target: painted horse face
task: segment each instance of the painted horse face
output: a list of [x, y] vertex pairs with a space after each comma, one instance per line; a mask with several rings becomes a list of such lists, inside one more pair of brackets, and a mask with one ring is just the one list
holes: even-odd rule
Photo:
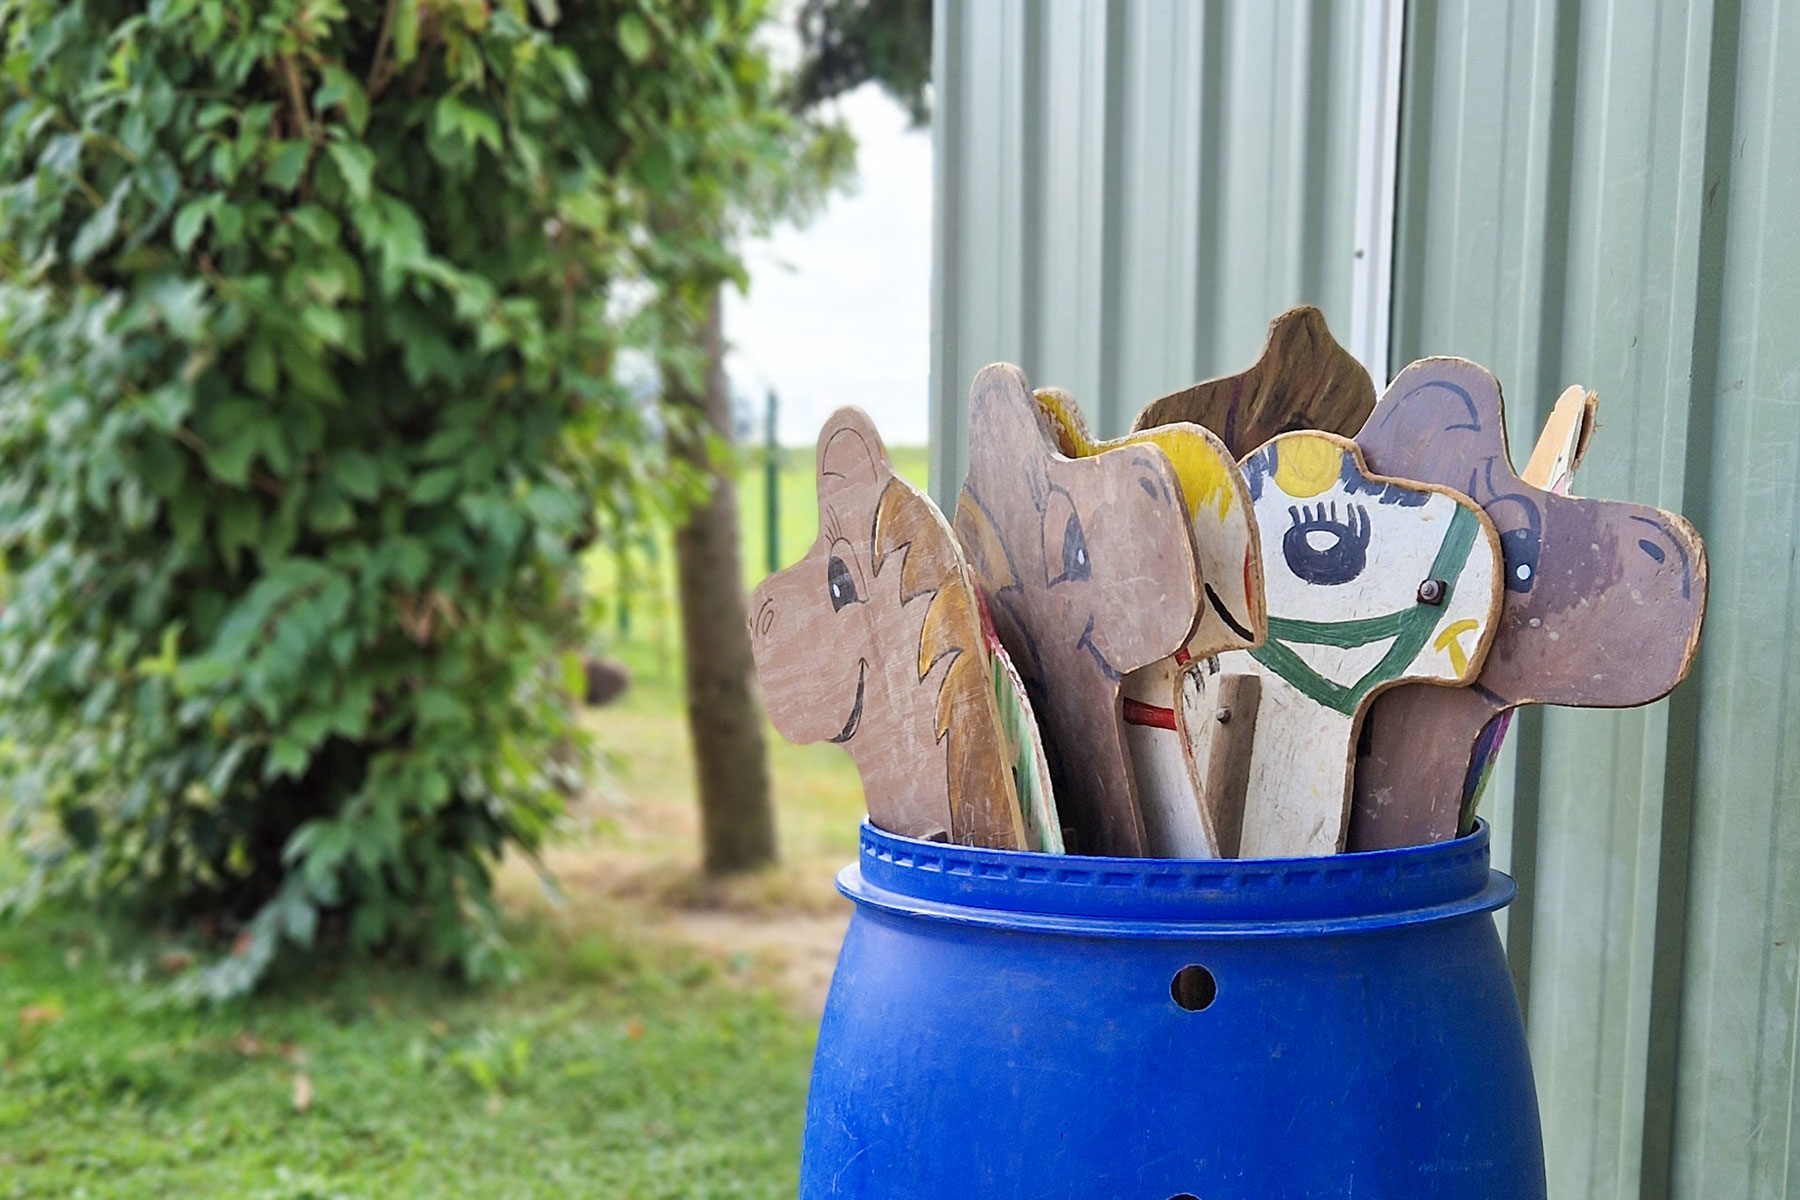
[[1199, 600], [1195, 546], [1180, 485], [1166, 455], [1154, 445], [1127, 445], [1082, 459], [1063, 455], [1055, 432], [1017, 368], [995, 364], [977, 375], [970, 402], [970, 465], [955, 523], [972, 567], [987, 594], [998, 631], [1027, 685], [1045, 732], [1059, 804], [1075, 823], [1085, 852], [1141, 854], [1142, 831], [1119, 724], [1119, 686], [1124, 675], [1179, 650], [1196, 624]]
[[1239, 853], [1245, 857], [1329, 854], [1341, 849], [1346, 830], [1352, 762], [1364, 714], [1382, 691], [1412, 683], [1466, 684], [1478, 671], [1497, 624], [1501, 554], [1493, 527], [1472, 501], [1447, 489], [1372, 474], [1347, 439], [1315, 431], [1279, 435], [1243, 464], [1262, 535], [1269, 636], [1263, 646], [1232, 657], [1227, 672], [1249, 667], [1263, 678], [1246, 790]]
[[1198, 559], [1203, 600], [1200, 619], [1185, 648], [1188, 657], [1199, 658], [1260, 644], [1264, 636], [1263, 591], [1257, 527], [1246, 485], [1232, 455], [1218, 436], [1202, 426], [1185, 422], [1144, 429], [1112, 441], [1093, 440], [1072, 397], [1059, 388], [1041, 389], [1034, 395], [1057, 433], [1060, 452], [1077, 459], [1132, 445], [1153, 445], [1164, 452], [1175, 471], [1190, 518]]
[[964, 540], [974, 567], [990, 587], [998, 611], [1020, 632], [1023, 652], [1013, 656], [1029, 682], [1061, 685], [1060, 669], [1070, 663], [1112, 682], [1181, 645], [1195, 621], [1195, 551], [1183, 514], [1182, 492], [1166, 456], [1153, 445], [1130, 445], [1089, 458], [1072, 459], [1062, 454], [1056, 436], [1017, 369], [996, 365], [977, 376], [970, 417], [970, 471], [964, 498], [983, 515], [985, 528]]
[[1261, 568], [1256, 523], [1242, 474], [1220, 439], [1202, 426], [1185, 422], [1143, 430], [1113, 441], [1093, 440], [1071, 396], [1051, 387], [1034, 395], [1057, 435], [1060, 452], [1072, 458], [1086, 458], [1138, 445], [1154, 446], [1165, 454], [1176, 474], [1195, 542], [1203, 600], [1200, 618], [1183, 649], [1124, 676], [1122, 713], [1147, 853], [1160, 856], [1214, 856], [1234, 827], [1208, 796], [1196, 758], [1185, 749], [1180, 697], [1185, 675], [1209, 663], [1216, 674], [1218, 653], [1261, 644], [1265, 631]]
[[[1414, 363], [1394, 379], [1356, 440], [1373, 470], [1459, 489], [1480, 504], [1499, 532], [1505, 564], [1502, 624], [1478, 683], [1498, 704], [1541, 703], [1610, 707], [1648, 703], [1671, 690], [1685, 674], [1699, 631], [1705, 600], [1705, 558], [1700, 540], [1688, 522], [1671, 513], [1638, 504], [1563, 496], [1529, 486], [1515, 475], [1506, 446], [1500, 386], [1488, 371], [1463, 359], [1433, 358]], [[1609, 649], [1628, 641], [1633, 651], [1624, 657]]]
[[[886, 655], [905, 656], [904, 635], [897, 613], [901, 603], [897, 571], [882, 579], [874, 556], [874, 522], [881, 494], [891, 476], [883, 443], [865, 413], [847, 408], [835, 413], [819, 435], [817, 454], [820, 529], [816, 540], [799, 562], [767, 578], [754, 592], [751, 607], [752, 651], [766, 693], [771, 718], [781, 736], [798, 743], [824, 741], [847, 742], [856, 734], [872, 704], [881, 703], [881, 673], [876, 668]], [[812, 699], [808, 704], [788, 703], [779, 690], [785, 686], [801, 689]], [[794, 662], [807, 665], [803, 674], [781, 669]]]
[[[1244, 461], [1244, 471], [1260, 524], [1271, 644], [1262, 656], [1273, 669], [1286, 664], [1296, 679], [1318, 677], [1317, 686], [1333, 698], [1321, 701], [1350, 716], [1365, 697], [1402, 677], [1450, 681], [1468, 677], [1470, 662], [1479, 662], [1493, 629], [1492, 608], [1497, 556], [1478, 510], [1451, 492], [1366, 472], [1350, 441], [1321, 433], [1282, 434]], [[1303, 666], [1292, 646], [1317, 646], [1309, 655], [1323, 670]]]
[[753, 597], [751, 645], [770, 718], [784, 736], [799, 742], [829, 740], [843, 745], [856, 762], [874, 824], [899, 834], [1003, 848], [1025, 845], [1017, 779], [1023, 777], [1033, 803], [1034, 847], [1055, 849], [1054, 802], [1042, 782], [1035, 727], [990, 644], [977, 594], [951, 528], [931, 500], [894, 473], [871, 423], [861, 411], [845, 408], [831, 416], [819, 438], [817, 461], [820, 534], [799, 563], [766, 579]]

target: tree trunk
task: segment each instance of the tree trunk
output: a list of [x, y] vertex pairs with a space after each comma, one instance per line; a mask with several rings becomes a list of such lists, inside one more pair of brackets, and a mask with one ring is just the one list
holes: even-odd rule
[[707, 365], [703, 395], [696, 395], [669, 372], [664, 377], [664, 400], [694, 422], [690, 428], [677, 431], [673, 452], [703, 472], [710, 483], [708, 498], [690, 511], [675, 537], [689, 729], [694, 748], [705, 872], [713, 875], [756, 869], [777, 860], [777, 843], [764, 733], [764, 717], [755, 690], [742, 573], [735, 483], [708, 455], [705, 435], [710, 432], [730, 443], [733, 431], [729, 390], [723, 364], [722, 304], [718, 289], [709, 296], [702, 336]]

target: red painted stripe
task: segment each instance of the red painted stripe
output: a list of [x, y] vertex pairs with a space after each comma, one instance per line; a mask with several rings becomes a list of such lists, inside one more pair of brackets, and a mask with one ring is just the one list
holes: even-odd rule
[[1174, 657], [1178, 665], [1185, 666], [1191, 661], [1191, 656], [1184, 646], [1177, 649], [1173, 657]]
[[1123, 698], [1123, 717], [1126, 722], [1134, 725], [1155, 727], [1173, 731], [1177, 728], [1173, 709], [1151, 705], [1128, 698]]

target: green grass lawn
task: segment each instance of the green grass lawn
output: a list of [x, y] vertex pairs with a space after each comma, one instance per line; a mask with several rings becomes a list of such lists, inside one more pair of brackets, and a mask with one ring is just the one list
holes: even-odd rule
[[811, 1028], [768, 993], [697, 953], [595, 930], [560, 935], [542, 924], [523, 928], [531, 974], [520, 986], [484, 991], [457, 990], [430, 976], [364, 965], [291, 980], [249, 1003], [199, 1013], [147, 1008], [136, 956], [90, 922], [62, 918], [0, 931], [0, 1197], [231, 1197], [323, 1200], [333, 1197], [772, 1197], [793, 1195]]
[[[549, 855], [566, 898], [550, 903], [520, 864], [508, 863], [500, 887], [527, 969], [517, 985], [464, 989], [433, 975], [363, 962], [312, 967], [241, 1004], [193, 1012], [152, 1004], [160, 949], [94, 920], [54, 911], [0, 926], [0, 1197], [242, 1197], [258, 1200], [399, 1197], [792, 1197], [814, 1025], [805, 1000], [786, 985], [779, 954], [747, 934], [739, 945], [678, 940], [689, 914], [759, 933], [789, 919], [828, 954], [843, 907], [830, 890], [831, 872], [853, 857], [861, 797], [853, 767], [837, 747], [771, 745], [785, 865], [723, 891], [699, 883], [691, 769], [681, 709], [672, 617], [644, 597], [671, 592], [665, 539], [655, 577], [613, 647], [636, 677], [624, 700], [590, 716], [609, 763], [606, 780], [572, 812], [573, 835]], [[811, 452], [790, 452], [780, 481], [782, 561], [796, 559], [815, 534]], [[748, 580], [764, 569], [761, 476], [753, 471], [742, 491]], [[923, 483], [924, 451], [897, 450], [902, 472]], [[612, 587], [617, 577], [603, 557], [593, 568], [596, 587]]]

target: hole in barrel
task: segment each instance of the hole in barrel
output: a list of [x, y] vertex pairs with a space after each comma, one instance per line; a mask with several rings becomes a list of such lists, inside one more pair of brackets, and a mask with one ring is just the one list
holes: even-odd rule
[[1180, 1193], [1169, 1197], [1169, 1200], [1199, 1200], [1193, 1193]]
[[[1179, 1007], [1190, 1012], [1205, 1010], [1214, 1000], [1217, 993], [1216, 980], [1210, 971], [1203, 966], [1191, 964], [1177, 971], [1171, 983], [1170, 990], [1172, 998]], [[1169, 1198], [1171, 1200], [1184, 1200], [1184, 1194]]]

